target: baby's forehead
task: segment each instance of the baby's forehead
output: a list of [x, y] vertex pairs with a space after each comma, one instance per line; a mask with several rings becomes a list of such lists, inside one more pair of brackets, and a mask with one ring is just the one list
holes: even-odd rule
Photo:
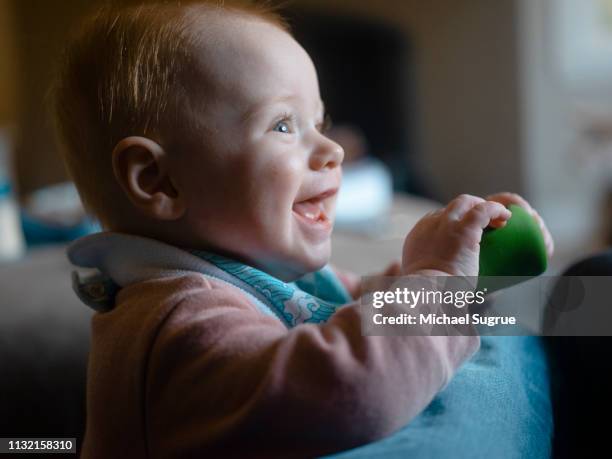
[[191, 83], [206, 90], [208, 97], [216, 96], [233, 98], [247, 92], [249, 97], [262, 98], [271, 93], [278, 94], [306, 75], [316, 80], [316, 72], [308, 54], [293, 38], [289, 33], [277, 26], [261, 19], [231, 14], [220, 14], [213, 16], [203, 16], [193, 23], [193, 35], [192, 62], [195, 80]]
[[201, 14], [197, 16], [190, 28], [192, 47], [195, 65], [218, 69], [224, 69], [226, 75], [232, 67], [241, 64], [245, 66], [253, 66], [265, 61], [268, 65], [274, 63], [277, 58], [275, 54], [280, 47], [289, 52], [305, 52], [289, 33], [278, 26], [258, 17], [242, 14], [223, 12], [216, 12], [212, 14]]

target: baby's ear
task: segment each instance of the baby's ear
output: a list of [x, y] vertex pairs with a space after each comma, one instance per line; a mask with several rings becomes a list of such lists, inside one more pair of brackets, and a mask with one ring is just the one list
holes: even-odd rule
[[166, 151], [156, 142], [148, 138], [137, 136], [132, 136], [123, 139], [117, 143], [112, 153], [112, 163], [114, 174], [120, 185], [133, 205], [150, 217], [161, 220], [177, 220], [186, 212], [184, 201], [173, 184], [168, 173], [168, 159]]

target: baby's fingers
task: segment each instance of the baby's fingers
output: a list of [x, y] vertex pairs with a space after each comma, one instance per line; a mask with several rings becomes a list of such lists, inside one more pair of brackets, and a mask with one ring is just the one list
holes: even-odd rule
[[507, 192], [502, 192], [486, 197], [490, 200], [499, 202], [507, 206], [514, 204], [518, 205], [528, 211], [530, 215], [536, 219], [544, 238], [548, 258], [552, 257], [554, 250], [554, 242], [552, 236], [543, 220], [537, 212], [527, 201], [518, 194]]
[[461, 220], [467, 212], [471, 209], [476, 205], [485, 201], [485, 200], [479, 197], [467, 194], [461, 194], [450, 202], [444, 210], [444, 211], [451, 220]]
[[498, 202], [502, 204], [507, 207], [512, 204], [518, 205], [528, 211], [532, 216], [535, 211], [528, 202], [524, 198], [519, 195], [515, 193], [507, 192], [500, 192], [486, 197], [487, 200], [492, 201]]
[[511, 212], [505, 206], [498, 202], [492, 201], [485, 201], [475, 205], [471, 210], [469, 210], [466, 214], [461, 223], [467, 227], [483, 229], [490, 225], [497, 226], [503, 225], [511, 216]]

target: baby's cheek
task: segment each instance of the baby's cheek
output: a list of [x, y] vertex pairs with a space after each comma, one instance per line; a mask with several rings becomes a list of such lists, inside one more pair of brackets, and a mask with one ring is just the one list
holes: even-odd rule
[[292, 230], [292, 207], [301, 186], [301, 179], [298, 170], [290, 167], [286, 163], [282, 165], [271, 165], [262, 177], [261, 193], [258, 200], [258, 217], [262, 226], [266, 232], [266, 239], [272, 244], [286, 244]]
[[269, 198], [279, 200], [286, 200], [290, 198], [292, 203], [296, 195], [302, 184], [302, 170], [298, 161], [290, 157], [285, 156], [273, 161], [267, 162], [263, 167], [259, 168], [260, 179], [267, 194], [269, 194]]

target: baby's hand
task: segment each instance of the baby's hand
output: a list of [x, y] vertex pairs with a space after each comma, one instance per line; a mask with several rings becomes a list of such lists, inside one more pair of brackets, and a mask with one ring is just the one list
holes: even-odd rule
[[534, 217], [538, 224], [543, 235], [545, 243], [548, 259], [552, 257], [554, 250], [554, 242], [550, 233], [543, 220], [540, 216], [523, 197], [517, 194], [508, 192], [500, 192], [486, 197], [487, 200], [499, 202], [505, 206], [515, 204], [525, 209]]
[[399, 261], [392, 261], [380, 275], [385, 276], [401, 276], [402, 274], [401, 266], [401, 262]]
[[478, 197], [464, 194], [459, 196], [449, 203], [447, 207], [431, 213], [422, 218], [409, 233], [404, 242], [402, 264], [402, 274], [416, 274], [429, 271], [435, 274], [443, 274], [459, 276], [478, 276], [480, 244], [483, 229], [489, 226], [497, 228], [504, 226], [512, 214], [498, 199], [486, 201]]

